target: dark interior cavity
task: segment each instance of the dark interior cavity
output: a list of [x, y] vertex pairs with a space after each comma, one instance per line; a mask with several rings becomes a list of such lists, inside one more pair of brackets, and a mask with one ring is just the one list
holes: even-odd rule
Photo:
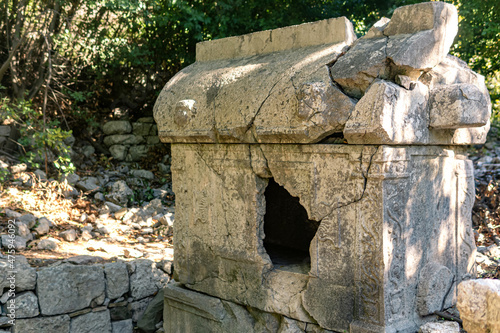
[[344, 137], [343, 133], [334, 133], [322, 139], [319, 143], [320, 144], [346, 144], [347, 142], [345, 138]]
[[319, 226], [319, 222], [313, 220], [309, 220], [305, 208], [299, 203], [299, 198], [291, 196], [289, 192], [283, 187], [278, 184], [271, 178], [265, 191], [266, 207], [266, 213], [264, 217], [264, 246], [273, 263], [276, 268], [306, 273], [310, 270], [310, 261], [309, 246]]

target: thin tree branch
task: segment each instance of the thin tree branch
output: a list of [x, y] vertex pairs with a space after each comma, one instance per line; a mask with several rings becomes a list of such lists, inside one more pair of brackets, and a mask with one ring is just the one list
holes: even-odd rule
[[[49, 41], [50, 37], [44, 34], [43, 37], [44, 37], [47, 49], [48, 63], [48, 76], [47, 81], [45, 86], [44, 97], [42, 108], [43, 120], [43, 131], [46, 132], [46, 111], [48, 92], [49, 87], [51, 82], [52, 70], [52, 69], [51, 46]], [[45, 155], [45, 173], [48, 174], [48, 165], [47, 146], [45, 141], [44, 145]]]
[[13, 58], [15, 53], [21, 45], [25, 40], [24, 35], [22, 39], [17, 41], [14, 46], [10, 53], [9, 52], [9, 56], [7, 59], [0, 68], [0, 82], [1, 82], [7, 70], [10, 66], [10, 64]]

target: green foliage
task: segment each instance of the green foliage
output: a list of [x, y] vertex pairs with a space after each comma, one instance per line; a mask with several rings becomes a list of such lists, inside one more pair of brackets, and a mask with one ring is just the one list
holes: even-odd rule
[[459, 26], [459, 32], [453, 50], [454, 54], [467, 61], [473, 70], [487, 76], [492, 73], [500, 71], [500, 3], [496, 0], [454, 0], [453, 3], [458, 7], [460, 19]]
[[493, 112], [492, 117], [492, 125], [500, 128], [500, 20], [500, 4], [498, 0], [453, 0], [452, 3], [457, 6], [459, 13], [459, 31], [452, 49], [451, 53], [467, 62], [470, 67], [475, 71], [485, 76], [492, 101]]
[[3, 183], [10, 177], [10, 173], [8, 169], [4, 168], [0, 168], [0, 189], [3, 189], [2, 186]]
[[492, 110], [493, 108], [492, 117], [492, 125], [500, 129], [500, 71], [497, 71], [487, 76], [486, 81], [491, 98], [492, 102]]
[[12, 120], [19, 130], [21, 135], [18, 141], [24, 148], [26, 153], [23, 157], [24, 162], [28, 163], [35, 167], [40, 167], [40, 163], [47, 158], [49, 153], [54, 155], [52, 162], [56, 169], [63, 173], [70, 173], [75, 171], [70, 155], [70, 147], [64, 141], [72, 135], [72, 131], [65, 131], [61, 129], [57, 120], [44, 121], [43, 116], [41, 111], [37, 111], [32, 105], [30, 101], [21, 100], [16, 103], [11, 102], [9, 98], [5, 97], [1, 100], [0, 111], [0, 119]]
[[[47, 117], [61, 120], [64, 111], [69, 124], [80, 130], [90, 128], [98, 122], [94, 120], [96, 109], [124, 106], [139, 114], [150, 111], [157, 95], [169, 79], [184, 67], [195, 61], [196, 42], [204, 41], [334, 17], [345, 16], [353, 22], [357, 33], [362, 34], [376, 21], [383, 16], [390, 17], [396, 7], [424, 1], [420, 0], [225, 0], [214, 1], [194, 0], [92, 0], [85, 1], [60, 0], [6, 0], [0, 6], [0, 35], [0, 83], [7, 87], [7, 94], [13, 100], [27, 98], [37, 105], [41, 103], [40, 91], [46, 89], [48, 97]], [[498, 112], [498, 73], [500, 69], [500, 5], [498, 0], [447, 0], [458, 7], [460, 15], [460, 29], [452, 53], [467, 61], [472, 68], [485, 76]], [[49, 72], [52, 78], [47, 86]], [[8, 69], [2, 74], [2, 68]]]

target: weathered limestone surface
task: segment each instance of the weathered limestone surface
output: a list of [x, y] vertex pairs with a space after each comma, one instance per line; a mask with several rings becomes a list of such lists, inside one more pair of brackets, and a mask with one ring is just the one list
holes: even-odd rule
[[[15, 256], [15, 261], [14, 265], [16, 274], [15, 275], [15, 290], [18, 292], [28, 290], [32, 290], [35, 288], [37, 276], [36, 274], [36, 270], [30, 266], [24, 256]], [[9, 278], [10, 266], [7, 258], [3, 259], [0, 259], [0, 294], [10, 288], [11, 282], [7, 279]]]
[[[344, 136], [350, 144], [469, 144], [484, 143], [489, 126], [489, 118], [491, 114], [491, 103], [483, 78], [467, 68], [466, 64], [447, 54], [457, 31], [457, 13], [453, 5], [437, 2], [429, 2], [398, 8], [389, 22], [384, 18], [364, 37], [355, 42], [350, 50], [336, 61], [330, 69], [334, 81], [339, 84], [348, 95], [360, 99], [346, 125], [344, 131]], [[390, 87], [392, 81], [400, 86], [381, 88], [380, 80]]]
[[106, 278], [106, 295], [109, 299], [113, 300], [118, 298], [129, 291], [129, 278], [127, 266], [125, 262], [118, 261], [113, 263], [108, 263], [104, 265], [104, 271]]
[[[421, 271], [419, 277], [420, 282], [418, 286], [417, 295], [417, 307], [420, 315], [423, 316], [430, 315], [437, 311], [441, 310], [443, 306], [443, 301], [449, 292], [452, 286], [454, 274], [445, 266], [435, 263], [429, 263]], [[448, 304], [444, 304], [446, 308], [449, 308]]]
[[327, 65], [337, 59], [355, 37], [351, 22], [343, 18], [336, 18], [297, 26], [234, 37], [198, 44], [197, 62], [178, 73], [165, 87], [156, 102], [154, 114], [159, 127], [159, 138], [164, 142], [315, 142], [335, 132], [340, 133], [354, 106], [354, 100], [343, 94], [331, 81]]
[[453, 5], [440, 2], [430, 2], [396, 8], [390, 22], [385, 18], [376, 24], [377, 29], [372, 29], [370, 34], [356, 42], [351, 49], [332, 66], [331, 70], [334, 80], [342, 86], [349, 95], [361, 98], [368, 87], [376, 78], [386, 79], [390, 76], [403, 73], [417, 80], [421, 70], [428, 70], [439, 64], [446, 56], [451, 46], [458, 27], [458, 17], [456, 9]]
[[428, 323], [424, 325], [420, 328], [419, 333], [460, 333], [460, 325], [456, 322], [435, 322], [431, 323]]
[[104, 123], [103, 130], [104, 134], [109, 135], [120, 134], [124, 134], [132, 132], [132, 125], [127, 121], [122, 120], [118, 120], [116, 121], [110, 121], [105, 124]]
[[131, 319], [127, 319], [129, 320], [124, 320], [120, 321], [112, 322], [112, 333], [133, 333], [133, 327], [134, 329], [133, 323]]
[[70, 333], [89, 333], [93, 332], [106, 333], [111, 333], [112, 329], [109, 310], [104, 310], [106, 311], [91, 312], [72, 318], [70, 328]]
[[473, 168], [463, 149], [455, 146], [485, 142], [492, 107], [483, 78], [457, 59], [447, 55], [457, 31], [458, 14], [452, 4], [431, 2], [397, 8], [391, 20], [383, 18], [363, 37], [355, 41], [351, 24], [341, 18], [198, 44], [197, 61], [170, 80], [157, 99], [154, 112], [162, 142], [172, 142], [172, 178], [176, 197], [175, 254], [175, 283], [165, 289], [165, 315], [173, 320], [164, 323], [166, 332], [202, 332], [310, 332], [326, 330], [356, 333], [413, 333], [430, 319], [425, 317], [456, 304], [458, 283], [475, 276], [474, 256], [476, 251], [471, 226], [471, 211], [474, 200]]
[[458, 16], [456, 8], [453, 5], [442, 2], [428, 2], [398, 8], [395, 10], [390, 22], [384, 30], [384, 33], [388, 38], [387, 56], [396, 66], [409, 67], [416, 69], [429, 69], [440, 63], [447, 54], [452, 44], [458, 29]]
[[466, 280], [459, 284], [458, 289], [458, 297], [457, 308], [460, 312], [460, 316], [463, 321], [464, 329], [469, 333], [481, 333], [496, 332], [500, 330], [500, 280], [491, 279]]
[[[159, 126], [159, 137], [164, 142], [239, 143], [315, 143], [333, 134], [343, 133], [349, 144], [469, 144], [484, 143], [489, 126], [488, 120], [491, 113], [490, 98], [482, 77], [469, 69], [462, 63], [447, 54], [457, 31], [458, 16], [454, 5], [439, 2], [429, 2], [397, 8], [391, 20], [384, 18], [373, 27], [365, 37], [355, 41], [351, 25], [343, 18], [334, 19], [207, 42], [198, 44], [197, 62], [178, 73], [165, 87], [156, 102], [154, 114]], [[112, 136], [105, 139], [111, 142]]]
[[[341, 331], [351, 328], [354, 332], [361, 332], [366, 323], [395, 330], [399, 327], [417, 328], [421, 322], [416, 308], [417, 299], [416, 290], [430, 290], [418, 277], [426, 265], [435, 263], [447, 268], [458, 282], [474, 274], [473, 257], [475, 249], [470, 223], [470, 212], [473, 202], [472, 164], [457, 149], [434, 147], [409, 147], [329, 145], [298, 146], [294, 145], [198, 145], [178, 144], [172, 146], [173, 162], [173, 182], [177, 205], [175, 234], [175, 278], [189, 288], [228, 300], [310, 323], [318, 323], [323, 328]], [[276, 265], [264, 247], [264, 216], [266, 212], [264, 193], [270, 176], [292, 196], [298, 197], [307, 214], [308, 219], [320, 222], [318, 230], [309, 247], [311, 265]], [[420, 301], [439, 310], [453, 303], [456, 296], [456, 282], [449, 286], [449, 293], [421, 293]]]
[[490, 115], [489, 104], [491, 103], [487, 95], [483, 94], [476, 85], [463, 83], [438, 87], [432, 91], [430, 102], [430, 126], [434, 128], [442, 128], [451, 129], [463, 127], [480, 127], [484, 126], [488, 123]]
[[427, 113], [425, 109], [428, 90], [426, 86], [418, 82], [413, 90], [407, 90], [390, 81], [376, 80], [370, 87], [364, 96], [357, 103], [351, 118], [347, 122], [343, 133], [350, 143], [355, 144], [362, 144], [366, 142], [373, 142], [388, 143], [397, 142], [405, 144], [416, 143], [424, 143], [428, 141], [429, 133], [426, 125], [428, 121]]
[[206, 42], [198, 43], [196, 51], [196, 61], [209, 61], [223, 59], [231, 59], [278, 52], [293, 49], [305, 48], [311, 46], [340, 43], [345, 41], [350, 42], [356, 39], [351, 23], [343, 17], [319, 21], [312, 23], [307, 23], [297, 26], [293, 26], [264, 31]]
[[38, 298], [33, 292], [29, 291], [16, 295], [15, 301], [16, 309], [16, 318], [29, 318], [38, 316], [39, 314]]
[[235, 303], [199, 293], [183, 288], [180, 284], [172, 283], [165, 288], [165, 301], [164, 318], [169, 318], [164, 325], [165, 332], [169, 333], [176, 332], [260, 332], [264, 333], [285, 332], [295, 333], [302, 332], [330, 333], [331, 331], [323, 329], [316, 325], [296, 321], [286, 317], [270, 313], [264, 312], [254, 308], [245, 307]]
[[70, 328], [70, 317], [67, 315], [61, 315], [63, 316], [45, 317], [41, 317], [29, 319], [22, 319], [16, 320], [16, 324], [13, 327], [13, 333], [38, 333], [42, 332], [61, 333], [68, 333]]
[[102, 266], [76, 266], [68, 264], [63, 264], [56, 267], [47, 267], [40, 269], [37, 273], [38, 278], [37, 289], [37, 293], [39, 300], [40, 310], [43, 315], [55, 315], [78, 310], [88, 307], [93, 300], [102, 299], [101, 304], [104, 300], [105, 284], [104, 274]]
[[145, 259], [140, 259], [128, 264], [128, 268], [130, 273], [130, 296], [137, 300], [152, 295], [165, 285], [169, 280], [169, 276], [157, 267], [155, 262]]

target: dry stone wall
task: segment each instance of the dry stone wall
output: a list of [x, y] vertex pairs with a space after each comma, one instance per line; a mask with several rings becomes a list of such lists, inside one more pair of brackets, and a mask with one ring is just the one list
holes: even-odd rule
[[0, 149], [9, 153], [16, 152], [18, 148], [17, 141], [19, 134], [17, 130], [14, 126], [3, 124], [5, 125], [0, 125]]
[[131, 122], [127, 120], [120, 120], [110, 121], [104, 124], [102, 129], [105, 135], [104, 144], [108, 147], [110, 152], [114, 158], [119, 161], [133, 162], [138, 161], [145, 156], [149, 149], [160, 143], [157, 133], [157, 127], [152, 117], [139, 118], [136, 122]]
[[17, 256], [9, 258], [5, 257], [0, 258], [0, 286], [1, 298], [0, 332], [24, 333], [39, 332], [64, 333], [132, 333], [136, 327], [140, 327], [142, 332], [150, 333], [161, 332], [163, 289], [170, 280], [172, 265], [168, 261], [156, 263], [146, 259], [139, 259], [127, 262], [123, 261], [96, 263], [96, 258], [88, 256], [79, 256], [67, 259], [46, 267], [31, 267], [24, 256]]

